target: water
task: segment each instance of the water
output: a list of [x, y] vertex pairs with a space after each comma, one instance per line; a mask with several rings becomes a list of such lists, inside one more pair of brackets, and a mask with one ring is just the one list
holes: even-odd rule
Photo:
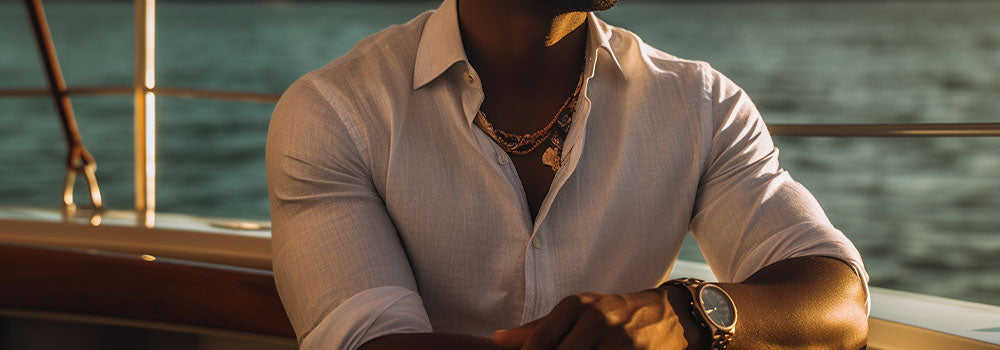
[[[601, 17], [635, 32], [652, 45], [682, 57], [709, 61], [748, 91], [769, 123], [825, 123], [1000, 122], [1000, 2], [898, 2], [632, 3], [627, 0]], [[815, 194], [834, 223], [859, 245], [875, 285], [1000, 305], [1000, 150], [1000, 138], [912, 138], [868, 139], [776, 137], [783, 165]], [[390, 24], [404, 22], [437, 3], [364, 4], [360, 3], [255, 4], [162, 2], [158, 8], [157, 84], [161, 86], [279, 93], [299, 76], [348, 51], [359, 39]], [[268, 218], [263, 167], [263, 144], [272, 105], [162, 98], [158, 99], [158, 209], [165, 211], [229, 217]], [[65, 145], [49, 98], [0, 98], [0, 203], [53, 207], [58, 205]], [[46, 8], [69, 86], [132, 84], [132, 9], [128, 3], [52, 3]], [[131, 96], [75, 97], [73, 102], [86, 143], [99, 161], [99, 175], [107, 203], [116, 208], [130, 208], [132, 201]], [[3, 1], [0, 5], [0, 88], [44, 86], [44, 78], [21, 4]], [[687, 245], [681, 255], [697, 260], [697, 248]]]

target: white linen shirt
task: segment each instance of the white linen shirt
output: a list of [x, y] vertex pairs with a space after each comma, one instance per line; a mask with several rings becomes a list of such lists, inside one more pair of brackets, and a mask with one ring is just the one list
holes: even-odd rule
[[845, 260], [867, 281], [858, 251], [842, 233], [833, 227], [811, 194], [778, 166], [778, 153], [759, 114], [745, 92], [706, 63], [680, 59], [648, 46], [632, 33], [589, 15], [584, 87], [564, 147], [564, 166], [557, 172], [535, 219], [531, 217], [517, 171], [505, 152], [472, 123], [484, 96], [477, 72], [468, 63], [459, 32], [456, 0], [445, 0], [437, 10], [425, 12], [404, 25], [392, 26], [363, 40], [346, 55], [299, 79], [286, 91], [275, 109], [268, 134], [266, 163], [272, 210], [274, 274], [280, 296], [303, 349], [353, 349], [381, 335], [411, 332], [440, 332], [488, 335], [544, 316], [563, 297], [581, 292], [628, 293], [655, 287], [667, 279], [687, 231], [691, 232], [719, 281], [738, 283], [769, 264], [797, 256], [818, 255]]

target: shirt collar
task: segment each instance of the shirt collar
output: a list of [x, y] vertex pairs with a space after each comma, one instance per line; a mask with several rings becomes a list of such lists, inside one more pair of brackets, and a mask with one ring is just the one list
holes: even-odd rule
[[[606, 52], [610, 58], [611, 62], [616, 69], [617, 73], [624, 77], [625, 73], [611, 45], [610, 41], [613, 34], [610, 26], [605, 22], [601, 20], [591, 11], [588, 15], [588, 50], [587, 55], [597, 57], [596, 53], [593, 47]], [[593, 70], [587, 74], [593, 77]]]
[[456, 62], [468, 61], [465, 52], [460, 33], [457, 9], [457, 0], [445, 0], [435, 12], [431, 14], [425, 23], [418, 46], [414, 70], [413, 89], [417, 89], [435, 79]]
[[[457, 0], [444, 0], [437, 10], [429, 16], [424, 26], [418, 46], [413, 79], [413, 90], [418, 89], [441, 75], [456, 62], [468, 62], [462, 41], [459, 26], [457, 8]], [[624, 71], [611, 47], [610, 40], [612, 35], [611, 28], [604, 22], [597, 18], [593, 12], [588, 14], [588, 48], [605, 49], [618, 72], [624, 75]], [[592, 49], [587, 52], [588, 57], [594, 53]], [[592, 71], [587, 74], [592, 75]]]

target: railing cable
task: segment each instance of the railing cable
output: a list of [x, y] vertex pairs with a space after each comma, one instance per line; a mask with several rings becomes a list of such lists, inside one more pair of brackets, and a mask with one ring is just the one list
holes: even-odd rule
[[94, 158], [84, 145], [75, 118], [65, 82], [62, 74], [49, 28], [44, 12], [41, 0], [25, 0], [34, 33], [45, 69], [50, 93], [53, 98], [60, 117], [68, 148], [66, 164], [67, 168], [62, 200], [64, 213], [71, 214], [77, 209], [73, 199], [73, 191], [76, 175], [81, 174], [85, 177], [89, 190], [90, 199], [94, 208], [98, 210], [103, 209], [103, 204], [96, 176], [97, 165]]

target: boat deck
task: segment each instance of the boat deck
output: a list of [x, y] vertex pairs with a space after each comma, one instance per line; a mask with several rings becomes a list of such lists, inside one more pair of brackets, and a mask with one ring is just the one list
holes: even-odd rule
[[[0, 267], [0, 279], [13, 288], [0, 288], [0, 346], [17, 350], [19, 342], [54, 342], [53, 348], [77, 336], [85, 343], [74, 343], [73, 348], [86, 348], [87, 341], [107, 350], [99, 335], [110, 334], [137, 342], [133, 345], [161, 338], [192, 345], [184, 348], [294, 349], [294, 335], [277, 295], [270, 269], [270, 240], [264, 223], [206, 219], [182, 215], [159, 215], [155, 229], [138, 224], [132, 212], [105, 212], [94, 227], [94, 217], [63, 218], [59, 211], [10, 207], [0, 209]], [[1000, 349], [1000, 307], [872, 287], [869, 349]], [[706, 264], [678, 260], [671, 275], [714, 279]], [[43, 329], [67, 337], [45, 338]]]

